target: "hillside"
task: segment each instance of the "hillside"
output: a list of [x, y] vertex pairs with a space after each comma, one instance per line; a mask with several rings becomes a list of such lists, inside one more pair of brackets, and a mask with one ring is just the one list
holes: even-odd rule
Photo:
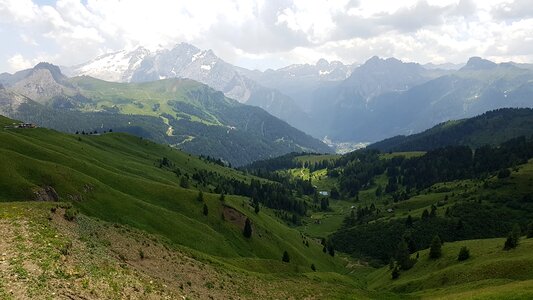
[[[295, 231], [289, 231], [267, 214], [251, 215], [257, 233], [265, 236], [251, 243], [243, 238], [238, 227], [219, 218], [222, 213], [249, 214], [246, 204], [249, 198], [227, 196], [225, 202], [218, 201], [219, 195], [210, 194], [219, 183], [236, 181], [250, 184], [251, 178], [216, 164], [203, 161], [182, 152], [138, 138], [116, 133], [97, 136], [85, 136], [67, 135], [44, 129], [1, 129], [0, 136], [3, 142], [0, 148], [2, 157], [0, 199], [4, 201], [45, 200], [69, 200], [84, 213], [105, 220], [126, 224], [162, 235], [172, 241], [208, 254], [229, 258], [239, 256], [264, 259], [275, 259], [284, 252], [277, 247], [290, 246], [276, 236], [293, 236], [298, 240], [294, 253], [294, 262], [299, 261], [305, 266], [310, 265], [309, 259], [324, 260], [318, 244], [310, 248], [302, 245], [300, 235]], [[202, 213], [203, 201], [197, 201], [198, 192], [193, 189], [204, 190], [206, 203], [211, 213], [206, 218]], [[262, 228], [272, 221], [281, 231], [274, 234], [275, 228], [269, 228], [267, 233]], [[199, 183], [196, 178], [205, 171], [211, 179]], [[315, 263], [323, 269], [331, 268], [331, 262]], [[269, 239], [275, 240], [278, 246], [271, 247]], [[183, 180], [187, 181], [190, 188], [183, 188]], [[181, 228], [178, 233], [174, 228]]]
[[[316, 201], [321, 208], [313, 211], [302, 220], [299, 230], [310, 236], [327, 237], [327, 244], [376, 269], [367, 273], [363, 271], [356, 276], [364, 276], [368, 291], [387, 291], [399, 298], [435, 298], [472, 299], [499, 298], [529, 299], [533, 291], [531, 287], [532, 240], [524, 236], [533, 234], [532, 184], [533, 176], [533, 140], [519, 137], [494, 146], [484, 146], [475, 151], [465, 146], [451, 146], [426, 152], [396, 152], [383, 154], [375, 150], [360, 150], [344, 155], [313, 155], [292, 153], [276, 159], [256, 162], [246, 168], [252, 174], [274, 179], [301, 178], [317, 188]], [[435, 234], [443, 241], [443, 258], [428, 260], [428, 249]], [[505, 237], [517, 225], [522, 235], [517, 248], [504, 251]], [[467, 245], [471, 257], [464, 262], [457, 261], [459, 249]], [[391, 261], [400, 267], [399, 279], [392, 279], [392, 270], [384, 265]], [[403, 260], [399, 253], [407, 253], [411, 260]]]
[[450, 145], [464, 145], [476, 148], [486, 144], [498, 144], [515, 137], [522, 136], [529, 136], [533, 135], [533, 109], [524, 108], [520, 109], [507, 108], [491, 111], [472, 118], [445, 122], [440, 124], [420, 133], [407, 136], [396, 136], [370, 145], [366, 148], [377, 149], [384, 152], [395, 151], [426, 151]]
[[70, 79], [63, 76], [57, 67], [43, 63], [28, 71], [22, 71], [11, 76], [17, 80], [10, 80], [6, 88], [8, 94], [6, 108], [10, 102], [17, 102], [16, 97], [25, 97], [38, 103], [29, 102], [25, 105], [17, 105], [16, 109], [4, 109], [5, 113], [12, 117], [62, 131], [70, 132], [81, 131], [88, 132], [110, 130], [132, 133], [160, 143], [166, 143], [189, 152], [220, 158], [234, 165], [242, 165], [258, 159], [276, 156], [295, 151], [326, 152], [330, 151], [326, 145], [283, 122], [259, 108], [241, 104], [206, 86], [195, 81], [184, 79], [170, 79], [144, 83], [112, 83], [84, 76]]
[[[0, 203], [0, 228], [5, 238], [0, 245], [6, 264], [0, 266], [2, 277], [11, 280], [0, 280], [0, 296], [13, 298], [28, 297], [33, 298], [76, 295], [91, 298], [173, 298], [177, 297], [225, 299], [231, 297], [248, 299], [273, 298], [382, 299], [415, 296], [443, 295], [447, 292], [468, 292], [469, 286], [456, 289], [457, 282], [452, 280], [443, 290], [435, 292], [429, 283], [418, 288], [404, 288], [403, 280], [389, 286], [387, 269], [374, 269], [382, 263], [358, 256], [339, 240], [340, 226], [352, 233], [360, 227], [344, 227], [354, 206], [374, 204], [381, 212], [377, 224], [385, 221], [401, 229], [406, 214], [417, 214], [443, 197], [444, 187], [450, 196], [445, 205], [438, 208], [439, 221], [445, 208], [450, 207], [453, 218], [461, 211], [472, 219], [463, 223], [466, 229], [464, 238], [469, 239], [469, 226], [483, 222], [485, 210], [477, 206], [496, 207], [501, 211], [494, 226], [484, 224], [489, 236], [507, 231], [508, 216], [522, 223], [528, 220], [528, 204], [519, 199], [504, 209], [500, 203], [512, 195], [516, 200], [529, 193], [533, 162], [518, 166], [516, 171], [507, 179], [489, 178], [484, 186], [468, 180], [437, 184], [410, 199], [392, 202], [392, 194], [387, 193], [380, 199], [375, 198], [375, 186], [362, 189], [354, 203], [335, 175], [325, 169], [339, 168], [351, 160], [370, 161], [359, 154], [337, 155], [288, 155], [281, 161], [290, 162], [291, 178], [305, 176], [301, 181], [284, 177], [257, 178], [252, 168], [246, 173], [222, 166], [219, 161], [208, 158], [198, 158], [175, 149], [121, 133], [94, 135], [65, 134], [46, 129], [1, 128], [0, 133]], [[496, 256], [472, 246], [472, 261], [481, 275], [471, 280], [479, 287], [486, 287], [485, 280], [507, 278], [515, 281], [493, 293], [515, 287], [516, 295], [528, 295], [527, 282], [532, 277], [521, 269], [511, 276], [503, 269], [493, 271], [490, 263]], [[401, 280], [413, 279], [423, 283], [427, 276], [441, 276], [440, 269], [424, 263], [421, 251], [420, 266], [401, 273]], [[524, 256], [512, 256], [518, 261], [529, 258], [527, 248], [532, 244], [524, 240], [516, 250]], [[406, 154], [396, 153], [377, 157], [385, 163], [392, 162]], [[252, 238], [243, 237], [245, 218], [251, 219]], [[397, 236], [390, 241], [384, 238], [377, 245], [386, 252]], [[315, 193], [332, 188], [329, 201]], [[16, 121], [0, 117], [0, 127], [11, 125]], [[389, 233], [386, 228], [377, 226], [383, 233], [370, 230], [379, 238]], [[412, 159], [424, 158], [423, 152], [406, 156]], [[290, 262], [282, 262], [283, 251], [288, 251]], [[276, 172], [286, 172], [288, 167], [280, 163]], [[476, 194], [484, 198], [482, 205], [473, 200]], [[389, 207], [395, 208], [391, 216], [384, 210]], [[448, 249], [448, 239], [443, 253], [456, 251]], [[339, 196], [333, 195], [333, 188], [338, 188]], [[318, 189], [310, 188], [308, 183], [316, 184]], [[435, 271], [429, 274], [425, 271], [428, 267]], [[363, 250], [369, 244], [359, 243]], [[415, 218], [415, 227], [422, 222]], [[465, 211], [468, 204], [474, 208]], [[424, 238], [419, 240], [422, 249]]]
[[[449, 243], [445, 243], [442, 248], [443, 256], [436, 260], [429, 258], [427, 250], [420, 251], [417, 262], [412, 269], [401, 273], [400, 277], [396, 280], [391, 280], [389, 267], [384, 267], [374, 272], [368, 276], [370, 290], [390, 291], [403, 294], [407, 296], [437, 299], [530, 299], [533, 295], [533, 255], [533, 239], [527, 239], [523, 237], [518, 247], [511, 251], [501, 250], [505, 239], [495, 239], [473, 240]], [[464, 261], [458, 261], [457, 257], [461, 247], [467, 247], [470, 251], [471, 257]]]
[[307, 298], [311, 297], [330, 298], [341, 298], [348, 293], [358, 299], [375, 299], [379, 293], [363, 291], [360, 284], [340, 274], [324, 272], [280, 274], [264, 274], [236, 269], [215, 258], [173, 243], [164, 238], [127, 226], [102, 221], [79, 213], [73, 221], [66, 220], [64, 216], [70, 204], [64, 203], [10, 202], [0, 204], [0, 250], [2, 254], [0, 261], [0, 298], [5, 299], [220, 299], [236, 298], [251, 299]]

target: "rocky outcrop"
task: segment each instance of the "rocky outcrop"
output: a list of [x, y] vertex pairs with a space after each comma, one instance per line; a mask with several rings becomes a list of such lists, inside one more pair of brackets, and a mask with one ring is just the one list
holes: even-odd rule
[[44, 186], [33, 191], [33, 200], [36, 201], [57, 201], [59, 200], [59, 196], [58, 194], [53, 187], [49, 186]]

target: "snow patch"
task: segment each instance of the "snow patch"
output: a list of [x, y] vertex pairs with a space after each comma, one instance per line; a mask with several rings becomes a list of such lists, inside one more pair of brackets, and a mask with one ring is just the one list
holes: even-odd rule
[[212, 66], [210, 65], [201, 65], [200, 69], [201, 68], [203, 70], [207, 70], [207, 71], [211, 70]]
[[206, 57], [205, 56], [205, 51], [201, 51], [195, 54], [191, 57], [191, 62], [193, 62], [200, 58]]

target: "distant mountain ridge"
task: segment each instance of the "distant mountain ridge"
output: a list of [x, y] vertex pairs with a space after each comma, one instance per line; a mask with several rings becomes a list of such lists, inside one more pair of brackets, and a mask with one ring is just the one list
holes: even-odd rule
[[443, 70], [428, 70], [417, 64], [406, 63], [393, 59], [383, 60], [375, 57], [353, 71], [351, 77], [336, 85], [320, 89], [315, 93], [314, 110], [310, 114], [313, 119], [320, 119], [322, 126], [309, 131], [313, 136], [326, 136], [333, 141], [351, 141], [372, 142], [395, 135], [404, 135], [419, 132], [447, 120], [472, 117], [490, 110], [507, 107], [533, 107], [533, 71], [521, 68], [508, 63], [497, 64], [480, 58], [474, 57], [469, 60], [466, 65], [457, 71]]

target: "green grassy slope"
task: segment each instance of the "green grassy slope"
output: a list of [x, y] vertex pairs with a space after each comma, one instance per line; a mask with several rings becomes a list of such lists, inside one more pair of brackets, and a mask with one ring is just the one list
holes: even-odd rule
[[90, 100], [77, 108], [82, 111], [91, 112], [103, 110], [125, 115], [148, 116], [158, 118], [167, 125], [165, 141], [189, 152], [221, 157], [235, 164], [241, 165], [259, 159], [281, 155], [293, 151], [320, 152], [329, 152], [330, 150], [326, 145], [266, 113], [262, 109], [241, 104], [206, 86], [187, 79], [171, 79], [142, 83], [112, 83], [85, 76], [70, 79], [80, 90], [81, 95]]
[[[290, 229], [269, 215], [266, 208], [256, 215], [246, 198], [228, 195], [224, 204], [213, 194], [205, 193], [204, 197], [210, 211], [207, 217], [202, 214], [203, 203], [195, 200], [198, 192], [192, 189], [184, 189], [179, 186], [179, 177], [168, 170], [156, 166], [156, 160], [166, 157], [178, 167], [183, 174], [192, 174], [195, 170], [204, 169], [229, 177], [249, 181], [242, 173], [213, 164], [209, 164], [185, 153], [138, 138], [122, 134], [107, 134], [99, 136], [86, 136], [68, 135], [45, 129], [0, 129], [0, 155], [2, 162], [0, 166], [0, 201], [22, 201], [35, 199], [35, 193], [51, 186], [58, 193], [61, 200], [69, 200], [85, 214], [105, 220], [130, 225], [165, 237], [174, 242], [244, 268], [280, 272], [307, 271], [313, 262], [319, 270], [332, 271], [341, 269], [341, 262], [322, 253], [319, 243], [311, 240], [309, 248], [304, 245], [302, 236], [295, 230]], [[253, 239], [247, 240], [241, 235], [242, 225], [221, 219], [224, 206], [232, 207], [252, 220], [254, 231]], [[281, 254], [286, 250], [292, 255], [291, 264], [281, 264]], [[10, 120], [2, 119], [2, 123], [10, 123]], [[199, 187], [207, 192], [209, 188]]]
[[345, 275], [329, 272], [315, 272], [280, 274], [250, 272], [235, 268], [202, 253], [172, 243], [165, 239], [131, 227], [102, 221], [79, 213], [74, 221], [67, 221], [64, 217], [68, 204], [55, 202], [9, 202], [0, 204], [0, 249], [2, 253], [0, 260], [0, 299], [65, 299], [72, 298], [95, 299], [283, 299], [291, 298], [298, 299], [308, 298], [333, 299], [348, 298], [361, 299], [392, 298], [391, 294], [364, 291], [362, 280], [353, 280]]
[[[525, 239], [523, 236], [518, 247], [509, 251], [504, 251], [503, 246], [505, 239], [495, 239], [473, 240], [449, 243], [445, 243], [442, 248], [443, 256], [436, 260], [429, 259], [427, 250], [421, 251], [419, 259], [412, 269], [402, 272], [398, 280], [391, 280], [389, 267], [384, 267], [368, 275], [369, 289], [391, 291], [402, 294], [425, 298], [474, 299], [531, 299], [533, 295], [533, 239]], [[471, 256], [468, 260], [460, 262], [456, 259], [459, 251], [465, 245], [470, 251]]]

